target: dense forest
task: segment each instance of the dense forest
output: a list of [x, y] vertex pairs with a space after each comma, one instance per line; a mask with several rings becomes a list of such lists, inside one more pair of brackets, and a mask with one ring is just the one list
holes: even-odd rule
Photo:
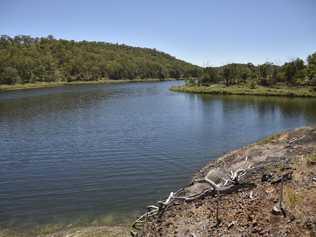
[[14, 37], [4, 36], [0, 36], [0, 84], [32, 83], [37, 82], [52, 82], [63, 81], [67, 82], [76, 81], [88, 81], [112, 79], [112, 80], [125, 79], [144, 79], [153, 78], [163, 80], [167, 78], [178, 78], [197, 76], [198, 67], [175, 58], [165, 53], [152, 49], [142, 48], [101, 42], [75, 41], [56, 39], [52, 36], [41, 38], [34, 38], [22, 35]]
[[276, 84], [285, 84], [289, 86], [316, 85], [316, 53], [309, 55], [306, 61], [298, 58], [280, 66], [268, 62], [260, 65], [232, 63], [219, 67], [208, 67], [204, 68], [196, 66], [154, 49], [142, 48], [102, 42], [78, 41], [56, 39], [52, 36], [37, 38], [22, 35], [13, 37], [2, 35], [0, 39], [0, 84], [7, 84], [45, 82], [61, 82], [84, 81], [131, 79], [158, 79], [163, 80], [169, 78], [179, 79], [186, 78], [189, 84], [206, 85], [217, 83], [221, 83], [227, 86], [243, 84], [249, 84], [252, 88], [257, 85], [266, 86], [272, 86]]
[[[316, 86], [316, 52], [307, 57], [306, 64], [303, 59], [297, 58], [280, 66], [269, 62], [259, 65], [255, 65], [251, 63], [245, 64], [239, 64], [235, 63], [229, 64], [219, 67], [205, 67], [197, 82], [197, 85], [207, 85], [217, 83], [224, 83], [226, 86], [244, 84], [250, 84], [253, 88], [255, 85], [268, 86], [272, 86], [278, 84], [285, 84], [288, 86], [298, 86], [311, 85]], [[189, 80], [188, 83], [196, 83], [196, 80]]]

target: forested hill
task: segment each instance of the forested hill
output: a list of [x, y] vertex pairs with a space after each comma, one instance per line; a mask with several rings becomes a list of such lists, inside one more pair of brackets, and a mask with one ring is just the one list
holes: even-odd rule
[[29, 36], [18, 36], [14, 37], [4, 36], [0, 36], [0, 84], [30, 83], [39, 82], [74, 81], [86, 81], [110, 79], [114, 80], [123, 79], [140, 79], [155, 78], [163, 80], [167, 78], [178, 78], [194, 76], [199, 71], [199, 67], [185, 62], [167, 54], [153, 49], [134, 47], [123, 45], [102, 42], [74, 41], [55, 39], [51, 36], [43, 38], [33, 38]]

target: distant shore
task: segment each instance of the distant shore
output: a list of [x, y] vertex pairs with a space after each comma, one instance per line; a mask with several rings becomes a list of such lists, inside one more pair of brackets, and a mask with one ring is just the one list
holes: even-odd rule
[[270, 87], [256, 86], [255, 88], [251, 88], [246, 86], [241, 85], [227, 86], [220, 84], [215, 84], [208, 86], [191, 86], [187, 85], [183, 86], [175, 86], [170, 89], [171, 91], [180, 92], [192, 93], [205, 94], [209, 94], [232, 95], [245, 95], [268, 96], [276, 96], [297, 97], [316, 97], [316, 89], [312, 87], [288, 87], [284, 86], [280, 87]]
[[45, 82], [27, 83], [23, 84], [5, 85], [0, 85], [0, 92], [22, 90], [33, 89], [48, 88], [65, 86], [70, 85], [74, 85], [95, 84], [109, 84], [128, 83], [147, 82], [151, 82], [168, 81], [177, 80], [175, 79], [169, 78], [164, 80], [156, 79], [137, 79], [129, 80], [131, 79], [121, 80], [105, 80], [85, 81], [79, 81], [67, 82], [63, 81], [59, 82]]

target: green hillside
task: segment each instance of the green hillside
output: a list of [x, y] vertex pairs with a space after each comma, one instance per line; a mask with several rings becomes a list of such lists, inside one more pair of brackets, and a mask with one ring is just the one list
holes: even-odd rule
[[51, 36], [43, 38], [33, 38], [29, 36], [18, 36], [14, 37], [4, 36], [0, 36], [0, 84], [32, 83], [41, 82], [57, 82], [88, 81], [105, 80], [146, 79], [153, 78], [163, 80], [167, 78], [179, 78], [195, 76], [199, 70], [197, 66], [187, 63], [172, 56], [154, 49], [142, 48], [102, 42], [74, 41], [55, 39]]

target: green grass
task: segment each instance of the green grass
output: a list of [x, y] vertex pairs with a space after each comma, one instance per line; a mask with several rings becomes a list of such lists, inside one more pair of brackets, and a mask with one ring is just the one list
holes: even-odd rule
[[268, 96], [276, 96], [299, 97], [316, 97], [316, 91], [311, 87], [298, 88], [285, 86], [279, 87], [270, 87], [256, 86], [256, 88], [252, 89], [245, 85], [236, 85], [227, 87], [221, 84], [215, 84], [208, 86], [176, 86], [171, 88], [172, 91], [179, 92], [206, 94], [234, 95], [245, 95]]
[[[58, 87], [67, 85], [71, 85], [92, 84], [110, 84], [123, 83], [144, 82], [154, 82], [161, 81], [158, 79], [138, 79], [128, 80], [130, 79], [122, 80], [112, 80], [106, 79], [108, 80], [85, 81], [81, 81], [65, 82], [45, 82], [27, 83], [23, 84], [5, 85], [0, 85], [0, 92], [9, 91], [19, 90], [32, 89], [43, 88]], [[165, 81], [171, 80], [175, 80], [170, 78], [171, 79], [165, 79]]]

